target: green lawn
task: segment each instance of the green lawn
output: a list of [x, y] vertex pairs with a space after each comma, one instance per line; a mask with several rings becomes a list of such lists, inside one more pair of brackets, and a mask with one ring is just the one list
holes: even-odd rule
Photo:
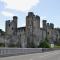
[[55, 48], [60, 48], [60, 46], [55, 45], [54, 49]]

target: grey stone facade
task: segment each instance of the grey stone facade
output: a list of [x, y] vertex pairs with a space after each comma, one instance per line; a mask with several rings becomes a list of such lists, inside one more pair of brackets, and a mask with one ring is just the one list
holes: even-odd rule
[[[5, 33], [1, 38], [1, 31], [0, 34], [0, 44], [1, 42], [6, 43], [7, 47], [8, 47], [12, 44], [18, 45], [16, 46], [18, 47], [25, 48], [29, 47], [30, 49], [33, 44], [34, 46], [32, 47], [38, 47], [40, 42], [46, 39], [47, 37], [50, 43], [54, 43], [58, 41], [59, 41], [60, 37], [60, 29], [54, 28], [54, 24], [52, 23], [47, 23], [47, 20], [43, 20], [42, 23], [43, 27], [41, 29], [40, 24], [40, 17], [38, 15], [34, 15], [34, 13], [33, 12], [29, 12], [27, 16], [26, 17], [26, 26], [24, 27], [17, 27], [17, 23], [18, 17], [17, 16], [13, 16], [13, 20], [7, 20], [5, 24]], [[3, 39], [3, 37], [4, 37], [4, 38]]]

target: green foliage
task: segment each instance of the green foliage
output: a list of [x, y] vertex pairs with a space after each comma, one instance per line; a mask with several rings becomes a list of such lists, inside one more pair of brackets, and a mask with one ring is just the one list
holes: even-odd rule
[[0, 43], [0, 47], [5, 47], [5, 44], [4, 43]]
[[13, 44], [9, 45], [9, 47], [17, 47], [17, 45], [16, 44]]
[[55, 46], [55, 48], [60, 48], [60, 43], [56, 43]]
[[60, 43], [57, 43], [56, 46], [60, 46]]
[[48, 38], [46, 36], [45, 41], [48, 42], [49, 42]]
[[44, 41], [43, 42], [42, 41], [38, 47], [39, 48], [50, 48], [50, 44], [48, 42]]
[[60, 48], [60, 46], [55, 45], [54, 48]]
[[40, 43], [38, 47], [39, 48], [50, 48], [49, 40], [46, 38], [44, 41], [40, 42]]

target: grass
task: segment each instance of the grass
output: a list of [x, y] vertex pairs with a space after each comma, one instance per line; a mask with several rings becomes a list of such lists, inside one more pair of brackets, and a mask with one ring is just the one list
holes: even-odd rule
[[60, 48], [60, 46], [56, 45], [55, 44], [54, 48]]

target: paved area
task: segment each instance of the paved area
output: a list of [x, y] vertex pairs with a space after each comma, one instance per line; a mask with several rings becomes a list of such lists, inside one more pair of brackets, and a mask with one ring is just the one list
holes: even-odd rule
[[60, 60], [60, 50], [56, 50], [58, 51], [54, 51], [42, 53], [38, 53], [25, 55], [16, 56], [8, 57], [0, 58], [0, 60]]

